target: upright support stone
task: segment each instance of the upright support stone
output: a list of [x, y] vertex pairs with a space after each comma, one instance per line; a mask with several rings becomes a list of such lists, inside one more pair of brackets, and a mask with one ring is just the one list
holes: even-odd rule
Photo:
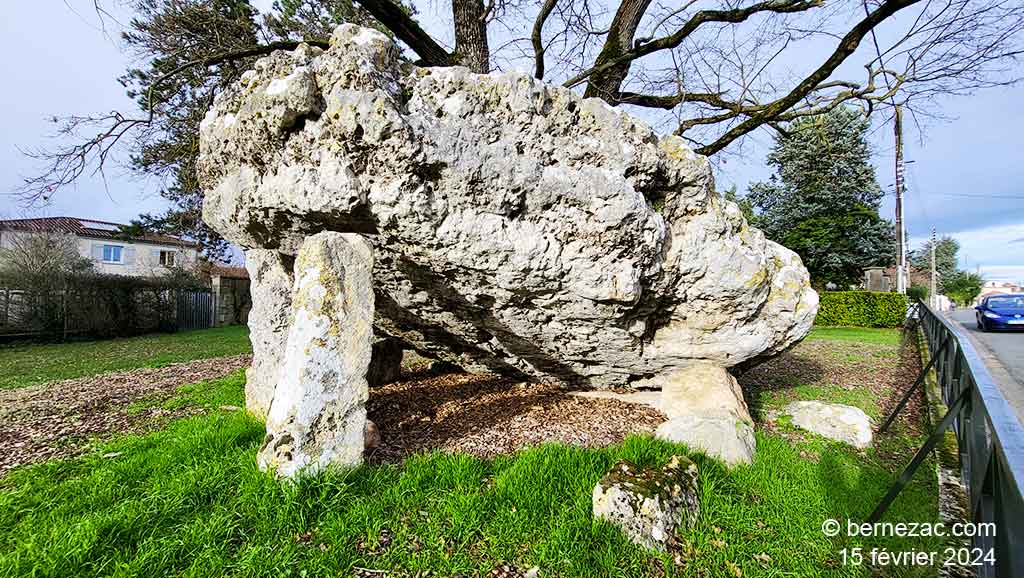
[[294, 282], [292, 271], [292, 257], [284, 255], [275, 250], [251, 249], [245, 252], [246, 267], [249, 273], [252, 308], [248, 318], [253, 354], [252, 366], [247, 370], [245, 394], [247, 410], [259, 418], [265, 418], [270, 409], [284, 356], [288, 336], [291, 307], [291, 295]]
[[284, 357], [267, 420], [267, 436], [258, 456], [259, 467], [290, 478], [300, 472], [315, 473], [330, 464], [349, 466], [360, 464], [363, 455], [368, 391], [366, 376], [370, 361], [373, 336], [374, 297], [371, 281], [373, 258], [371, 246], [360, 235], [324, 232], [305, 238], [295, 262], [290, 323]]
[[756, 446], [753, 423], [743, 396], [742, 389], [725, 368], [710, 364], [698, 363], [667, 375], [654, 378], [651, 382], [658, 382], [662, 389], [659, 408], [670, 419], [657, 428], [655, 436], [669, 441], [685, 443], [694, 449], [701, 450], [724, 461], [727, 465], [748, 464], [752, 462]]

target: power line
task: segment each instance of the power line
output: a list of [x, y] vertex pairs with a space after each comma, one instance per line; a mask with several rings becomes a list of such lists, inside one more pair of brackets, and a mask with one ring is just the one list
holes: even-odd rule
[[957, 193], [949, 193], [938, 192], [930, 194], [945, 196], [971, 197], [974, 198], [992, 198], [1015, 199], [1024, 199], [1024, 195], [1003, 195], [993, 194], [989, 195], [983, 194]]

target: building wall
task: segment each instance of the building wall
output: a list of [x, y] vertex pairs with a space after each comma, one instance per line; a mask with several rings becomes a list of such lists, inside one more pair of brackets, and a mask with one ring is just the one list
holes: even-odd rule
[[216, 312], [214, 326], [246, 324], [251, 307], [250, 284], [249, 279], [238, 279], [213, 276], [211, 280], [212, 289]]
[[[100, 239], [78, 238], [79, 253], [93, 260], [98, 271], [110, 274], [137, 276], [156, 276], [167, 273], [169, 268], [160, 264], [160, 255], [161, 251], [174, 253], [175, 265], [188, 268], [195, 264], [197, 250], [180, 246], [135, 242], [126, 242]], [[104, 245], [121, 246], [122, 263], [112, 263], [103, 261], [103, 249]]]
[[[195, 264], [197, 253], [195, 249], [174, 245], [78, 237], [77, 244], [79, 252], [82, 256], [93, 260], [97, 271], [109, 274], [136, 276], [156, 276], [167, 273], [170, 269], [160, 264], [160, 251], [174, 252], [176, 261], [179, 266], [190, 267]], [[103, 262], [103, 245], [108, 245], [121, 247], [122, 262], [118, 263]], [[10, 247], [17, 236], [32, 234], [19, 231], [5, 231], [0, 232], [0, 247]]]

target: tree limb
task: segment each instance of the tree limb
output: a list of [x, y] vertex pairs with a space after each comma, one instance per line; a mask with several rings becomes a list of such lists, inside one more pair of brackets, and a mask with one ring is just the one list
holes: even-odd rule
[[543, 79], [545, 68], [545, 63], [544, 58], [545, 48], [542, 37], [542, 32], [544, 24], [557, 4], [557, 0], [545, 0], [537, 17], [533, 25], [531, 38], [534, 51], [535, 67], [534, 77], [539, 80]]
[[874, 27], [900, 10], [922, 0], [885, 0], [880, 7], [855, 25], [843, 38], [835, 50], [824, 63], [804, 79], [787, 95], [772, 102], [746, 120], [728, 130], [712, 143], [700, 148], [696, 152], [703, 155], [711, 155], [721, 150], [736, 139], [749, 133], [768, 121], [778, 120], [778, 116], [790, 108], [813, 91], [833, 73], [843, 61], [855, 51], [861, 41]]
[[823, 5], [823, 0], [767, 0], [742, 9], [724, 10], [703, 10], [696, 13], [675, 33], [638, 46], [616, 57], [587, 69], [564, 83], [563, 86], [571, 88], [581, 83], [591, 76], [658, 51], [675, 48], [703, 24], [710, 22], [718, 22], [739, 23], [760, 12], [790, 13], [803, 11]]
[[449, 66], [453, 64], [452, 56], [421, 28], [418, 23], [397, 5], [389, 0], [354, 0], [414, 51], [421, 59], [424, 66]]

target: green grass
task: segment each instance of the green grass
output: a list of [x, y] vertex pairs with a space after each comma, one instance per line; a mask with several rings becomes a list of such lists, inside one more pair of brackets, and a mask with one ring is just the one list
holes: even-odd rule
[[172, 363], [247, 353], [251, 351], [247, 328], [243, 326], [230, 326], [220, 328], [99, 341], [22, 345], [0, 347], [0, 388], [7, 389], [22, 387], [59, 380], [145, 367], [161, 367]]
[[[76, 460], [51, 462], [17, 470], [0, 482], [0, 576], [351, 576], [355, 566], [399, 573], [432, 570], [432, 576], [477, 575], [505, 563], [525, 569], [538, 565], [541, 576], [640, 577], [658, 574], [655, 566], [665, 564], [669, 576], [733, 576], [726, 562], [736, 564], [745, 576], [869, 576], [868, 568], [843, 567], [838, 553], [844, 546], [881, 545], [893, 550], [939, 550], [938, 543], [916, 540], [872, 542], [826, 538], [819, 529], [824, 519], [864, 518], [888, 488], [894, 470], [870, 449], [866, 454], [817, 438], [794, 442], [760, 433], [755, 464], [730, 470], [697, 454], [702, 486], [700, 520], [684, 537], [681, 566], [632, 545], [614, 528], [591, 519], [591, 490], [598, 479], [617, 459], [626, 458], [642, 465], [659, 465], [684, 447], [636, 436], [617, 446], [596, 451], [550, 444], [491, 461], [444, 453], [416, 456], [399, 465], [365, 466], [349, 471], [336, 470], [292, 484], [277, 481], [256, 469], [255, 454], [263, 438], [263, 425], [240, 411], [217, 411], [218, 405], [242, 405], [242, 372], [227, 378], [187, 387], [166, 404], [205, 405], [211, 413], [174, 422], [165, 429], [140, 436], [123, 436]], [[934, 476], [918, 475], [885, 518], [894, 521], [936, 520]], [[880, 451], [907, 452], [912, 441], [898, 435], [881, 440]], [[876, 575], [935, 575], [930, 570], [916, 574], [899, 568]]]
[[899, 345], [902, 333], [900, 329], [852, 327], [832, 327], [815, 325], [806, 339], [809, 341], [826, 340], [854, 341], [875, 344]]
[[848, 405], [859, 408], [875, 420], [879, 419], [881, 412], [877, 399], [871, 391], [864, 388], [847, 389], [837, 386], [797, 384], [789, 388], [765, 393], [761, 403], [766, 407], [781, 408], [791, 402], [799, 400], [818, 400], [832, 403]]

